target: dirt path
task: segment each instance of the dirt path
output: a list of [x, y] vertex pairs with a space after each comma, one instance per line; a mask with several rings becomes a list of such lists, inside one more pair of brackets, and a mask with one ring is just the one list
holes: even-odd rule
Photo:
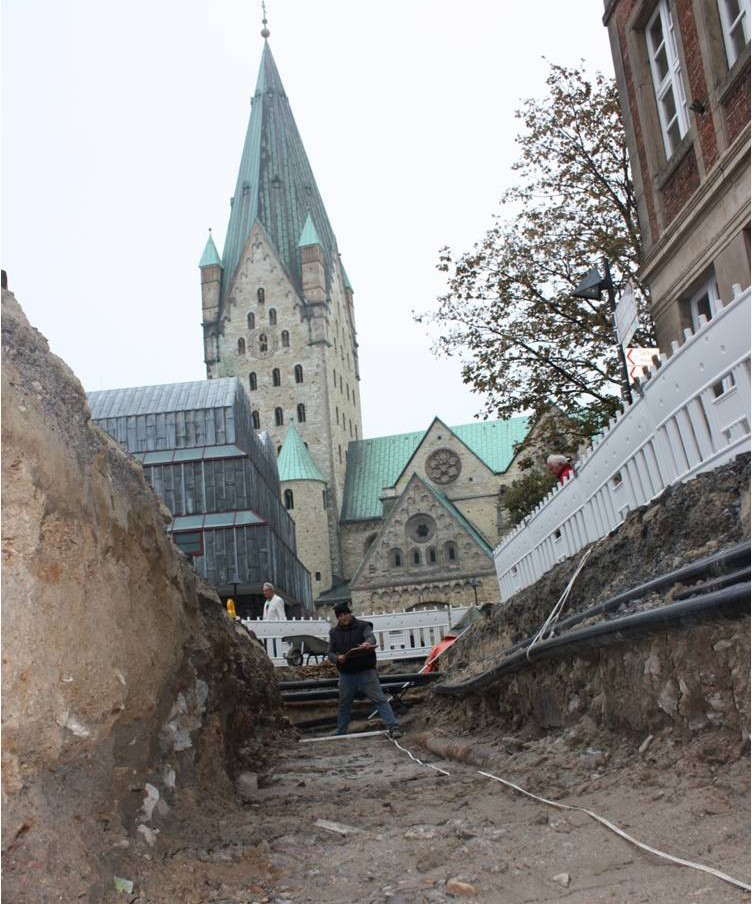
[[[133, 894], [113, 894], [110, 900], [143, 904], [252, 904], [303, 904], [425, 904], [460, 900], [506, 904], [547, 901], [571, 904], [704, 902], [718, 904], [747, 901], [748, 894], [710, 875], [667, 863], [634, 847], [580, 812], [564, 812], [526, 798], [479, 774], [479, 767], [451, 759], [440, 759], [418, 745], [419, 732], [409, 729], [397, 744], [384, 736], [303, 743], [282, 752], [246, 805], [222, 805], [177, 813], [151, 850], [134, 841], [117, 862], [117, 874], [134, 881]], [[550, 738], [510, 749], [491, 736], [470, 740], [434, 739], [432, 746], [495, 764], [489, 770], [547, 796], [595, 810], [644, 842], [680, 857], [701, 862], [747, 881], [749, 858], [748, 758], [720, 766], [684, 752], [679, 768], [654, 769], [643, 755], [589, 754], [595, 762], [583, 763], [581, 754]], [[447, 776], [413, 761], [406, 751], [451, 773]]]

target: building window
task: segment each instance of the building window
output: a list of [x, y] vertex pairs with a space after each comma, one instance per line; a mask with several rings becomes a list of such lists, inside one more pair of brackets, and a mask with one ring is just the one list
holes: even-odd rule
[[322, 506], [325, 510], [327, 506], [327, 492], [325, 488], [322, 492]]
[[268, 350], [268, 339], [267, 334], [261, 333], [258, 338], [259, 348], [259, 353], [266, 353]]
[[451, 542], [447, 542], [444, 546], [444, 550], [447, 561], [456, 561], [457, 557], [457, 548], [455, 543]]
[[247, 325], [249, 330], [255, 329], [255, 316], [253, 312], [249, 312], [247, 316]]
[[268, 312], [268, 316], [269, 324], [273, 326], [277, 324], [277, 314], [276, 309], [270, 308]]
[[315, 572], [315, 580], [318, 581], [316, 582], [321, 581], [321, 573], [319, 572]]
[[341, 446], [338, 446], [338, 454], [339, 462], [341, 465], [342, 461], [342, 450]]
[[201, 531], [192, 532], [177, 532], [172, 534], [173, 541], [176, 545], [186, 556], [193, 557], [200, 557], [204, 555], [203, 539], [203, 535]]
[[272, 372], [272, 383], [274, 387], [279, 387], [281, 384], [281, 380], [280, 371], [278, 368], [274, 368]]
[[283, 330], [281, 334], [281, 344], [283, 348], [288, 348], [290, 343], [290, 335], [287, 330]]
[[715, 279], [711, 278], [696, 291], [690, 298], [688, 303], [692, 329], [697, 330], [700, 326], [700, 315], [704, 316], [705, 320], [708, 321], [721, 309], [720, 297]]
[[246, 355], [246, 344], [244, 338], [239, 338], [237, 344], [237, 351], [238, 355]]
[[429, 548], [427, 552], [428, 560], [430, 564], [435, 564], [437, 560], [436, 551], [434, 548]]
[[259, 304], [263, 304], [265, 301], [265, 292], [264, 288], [259, 287], [257, 290], [257, 300]]
[[421, 561], [420, 552], [416, 549], [414, 549], [411, 554], [412, 556], [412, 561], [414, 565], [420, 565]]
[[681, 66], [673, 21], [667, 0], [660, 0], [646, 28], [646, 36], [655, 93], [666, 155], [667, 159], [671, 157], [674, 151], [688, 130], [689, 124], [682, 78]]
[[257, 376], [255, 372], [251, 372], [249, 375], [249, 388], [251, 392], [257, 390]]
[[290, 489], [286, 489], [283, 494], [284, 502], [285, 509], [289, 511], [294, 509], [294, 502], [293, 491]]
[[402, 566], [402, 553], [400, 549], [392, 549], [389, 554], [389, 563], [390, 567], [394, 567], [398, 568]]
[[306, 421], [305, 405], [301, 403], [297, 404], [297, 418], [299, 423], [302, 423]]
[[750, 13], [750, 0], [718, 0], [719, 11], [729, 69], [732, 67], [750, 41], [750, 29], [749, 25]]
[[335, 420], [338, 427], [339, 425], [339, 410], [338, 406], [335, 406]]
[[278, 426], [282, 426], [284, 422], [283, 411], [279, 406], [274, 409], [275, 425]]
[[298, 364], [294, 366], [294, 375], [295, 383], [300, 384], [304, 383], [303, 374], [303, 369], [302, 365]]
[[254, 430], [260, 430], [260, 416], [258, 410], [254, 410], [252, 413], [252, 422]]
[[333, 369], [333, 382], [336, 389], [337, 381], [336, 369]]

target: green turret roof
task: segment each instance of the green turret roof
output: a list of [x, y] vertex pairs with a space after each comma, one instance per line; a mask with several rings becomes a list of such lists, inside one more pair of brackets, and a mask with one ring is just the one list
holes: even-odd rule
[[229, 221], [222, 260], [224, 269], [223, 299], [227, 297], [243, 251], [255, 221], [260, 222], [276, 250], [290, 280], [302, 296], [299, 240], [308, 216], [323, 248], [327, 274], [336, 255], [336, 242], [268, 42], [265, 42]]
[[[383, 514], [381, 498], [384, 488], [394, 486], [428, 431], [417, 432], [350, 442], [348, 449], [348, 464], [341, 517], [342, 521], [381, 518]], [[449, 428], [457, 437], [495, 473], [503, 473], [513, 459], [515, 445], [525, 439], [530, 425], [527, 417], [516, 417], [505, 421], [481, 421]]]
[[198, 266], [202, 268], [215, 265], [221, 265], [221, 261], [210, 231], [210, 233], [205, 248]]
[[321, 241], [309, 214], [306, 219], [304, 227], [298, 243], [299, 247], [303, 247], [313, 245], [320, 245]]
[[292, 422], [288, 427], [286, 436], [279, 454], [277, 462], [280, 482], [300, 480], [312, 480], [327, 483], [314, 463], [308, 450]]

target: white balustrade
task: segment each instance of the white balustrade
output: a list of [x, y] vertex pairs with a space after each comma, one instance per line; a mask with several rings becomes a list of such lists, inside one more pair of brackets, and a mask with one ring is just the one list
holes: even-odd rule
[[534, 582], [557, 563], [606, 535], [623, 521], [628, 512], [656, 498], [666, 488], [726, 463], [750, 448], [750, 290], [735, 288], [735, 298], [708, 322], [702, 318], [696, 333], [686, 330], [683, 346], [674, 343], [671, 358], [661, 357], [660, 363], [642, 382], [632, 404], [627, 405], [578, 460], [575, 475], [549, 493], [515, 530], [505, 536], [493, 554], [503, 601]]

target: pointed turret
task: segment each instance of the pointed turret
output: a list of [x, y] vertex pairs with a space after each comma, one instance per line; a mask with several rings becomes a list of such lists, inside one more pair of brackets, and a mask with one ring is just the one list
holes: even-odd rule
[[204, 360], [207, 365], [213, 365], [218, 359], [217, 330], [222, 284], [222, 266], [219, 255], [212, 237], [210, 228], [208, 238], [199, 265], [201, 272], [202, 309], [204, 340]]
[[316, 466], [294, 425], [290, 423], [288, 427], [286, 436], [278, 457], [277, 464], [280, 482], [299, 481], [315, 481], [326, 484], [326, 480]]
[[268, 42], [265, 40], [252, 108], [233, 199], [222, 261], [226, 276], [223, 298], [228, 295], [244, 248], [256, 220], [262, 225], [290, 279], [302, 294], [301, 254], [298, 243], [307, 217], [313, 214], [327, 271], [336, 251], [336, 242]]

